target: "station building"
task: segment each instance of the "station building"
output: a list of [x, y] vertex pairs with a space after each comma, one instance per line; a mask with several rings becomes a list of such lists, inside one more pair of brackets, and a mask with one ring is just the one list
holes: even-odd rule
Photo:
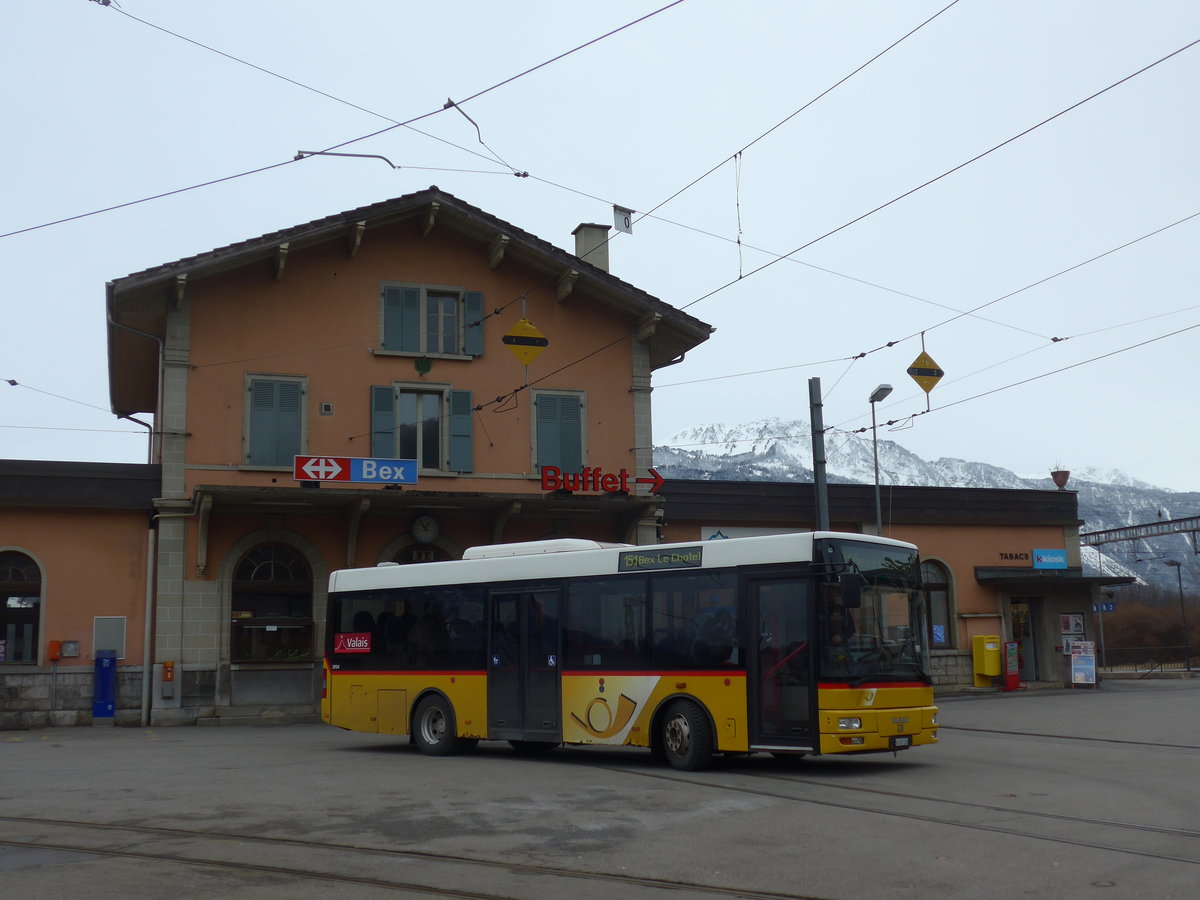
[[[580, 225], [572, 254], [434, 187], [116, 278], [107, 285], [110, 400], [114, 413], [135, 421], [154, 415], [147, 465], [0, 460], [0, 729], [89, 723], [94, 655], [103, 649], [117, 652], [116, 722], [126, 724], [288, 720], [313, 716], [319, 699], [325, 584], [334, 568], [456, 559], [472, 545], [570, 536], [638, 544], [812, 528], [811, 486], [659, 481], [651, 457], [651, 376], [709, 338], [710, 326], [608, 273], [607, 226]], [[885, 533], [922, 546], [935, 621], [931, 635], [941, 684], [965, 684], [974, 634], [1020, 635], [1025, 677], [1061, 681], [1065, 669], [1055, 639], [1059, 616], [1087, 615], [1095, 582], [1080, 575], [1076, 496], [1071, 492], [890, 488]], [[874, 530], [871, 487], [832, 485], [833, 527], [850, 531]], [[1061, 552], [1068, 566], [1051, 572], [1033, 568], [1026, 554], [1047, 547]], [[354, 460], [415, 460], [394, 472]]]

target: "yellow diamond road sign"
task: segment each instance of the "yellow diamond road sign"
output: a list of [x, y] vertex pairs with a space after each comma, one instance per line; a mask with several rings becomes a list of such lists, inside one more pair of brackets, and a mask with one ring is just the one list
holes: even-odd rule
[[906, 371], [927, 394], [933, 389], [945, 373], [926, 352], [922, 351]]
[[502, 341], [526, 367], [547, 347], [549, 342], [533, 324], [523, 317], [502, 337]]

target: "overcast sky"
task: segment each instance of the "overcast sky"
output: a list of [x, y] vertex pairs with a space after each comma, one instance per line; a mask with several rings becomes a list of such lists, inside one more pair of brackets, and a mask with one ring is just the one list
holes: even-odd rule
[[[960, 457], [1043, 477], [1052, 467], [1117, 469], [1161, 487], [1200, 491], [1197, 351], [1200, 346], [1200, 215], [1198, 168], [1200, 44], [1183, 51], [1023, 136], [1019, 134], [1200, 38], [1200, 4], [1192, 0], [961, 0], [935, 17], [950, 1], [687, 0], [462, 105], [481, 131], [444, 101], [461, 100], [667, 5], [669, 0], [570, 4], [555, 0], [424, 2], [272, 0], [121, 0], [120, 9], [82, 0], [6, 3], [0, 66], [6, 88], [0, 252], [5, 315], [0, 348], [0, 381], [0, 457], [144, 462], [145, 431], [108, 414], [104, 282], [128, 273], [434, 184], [567, 250], [579, 222], [612, 222], [612, 204], [652, 213], [610, 244], [613, 273], [717, 327], [711, 340], [655, 376], [655, 439], [661, 443], [691, 425], [808, 417], [808, 378], [822, 379], [825, 424], [844, 431], [870, 425], [869, 393], [881, 382], [896, 388], [878, 410], [884, 436], [927, 458]], [[373, 159], [319, 157], [50, 227], [21, 230], [282, 162], [436, 111], [416, 124], [342, 147], [342, 152], [386, 155], [400, 170]], [[923, 348], [946, 373], [928, 398], [905, 372]], [[1015, 137], [1013, 141], [905, 197], [901, 196]], [[224, 57], [143, 22], [229, 54]]]

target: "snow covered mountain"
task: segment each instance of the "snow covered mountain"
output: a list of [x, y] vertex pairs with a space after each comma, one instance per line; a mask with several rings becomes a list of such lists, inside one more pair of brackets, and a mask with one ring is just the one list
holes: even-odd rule
[[[807, 421], [772, 418], [739, 425], [704, 424], [678, 433], [654, 449], [655, 466], [664, 477], [680, 479], [770, 481], [811, 481], [812, 434]], [[1200, 515], [1200, 493], [1178, 492], [1149, 485], [1119, 471], [1088, 468], [1073, 471], [1067, 489], [1077, 492], [1083, 532]], [[891, 440], [879, 439], [880, 484], [1015, 489], [1055, 489], [1051, 478], [1025, 478], [999, 466], [951, 458], [927, 461]], [[1164, 557], [1184, 560], [1184, 588], [1196, 589], [1200, 584], [1199, 566], [1187, 564], [1196, 554], [1185, 534], [1175, 534], [1137, 542], [1102, 546], [1105, 574], [1115, 574], [1118, 565], [1147, 582], [1160, 585], [1175, 584], [1172, 570], [1162, 564]], [[875, 475], [870, 435], [838, 433], [826, 438], [827, 476], [831, 483], [873, 483]], [[1089, 574], [1100, 564], [1100, 555], [1088, 552], [1084, 561]]]

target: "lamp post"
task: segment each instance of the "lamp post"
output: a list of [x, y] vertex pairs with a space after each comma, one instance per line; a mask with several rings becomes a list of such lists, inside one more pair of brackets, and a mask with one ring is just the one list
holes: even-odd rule
[[1177, 574], [1178, 591], [1185, 652], [1185, 669], [1190, 672], [1190, 660], [1191, 652], [1183, 591], [1182, 589], [1181, 562], [1176, 560], [1166, 559], [1163, 563], [1175, 569]]
[[876, 521], [877, 535], [882, 535], [882, 522], [879, 469], [876, 417], [875, 405], [889, 396], [893, 389], [890, 384], [881, 384], [868, 396], [871, 407], [872, 427], [872, 436], [874, 463], [874, 481]]

